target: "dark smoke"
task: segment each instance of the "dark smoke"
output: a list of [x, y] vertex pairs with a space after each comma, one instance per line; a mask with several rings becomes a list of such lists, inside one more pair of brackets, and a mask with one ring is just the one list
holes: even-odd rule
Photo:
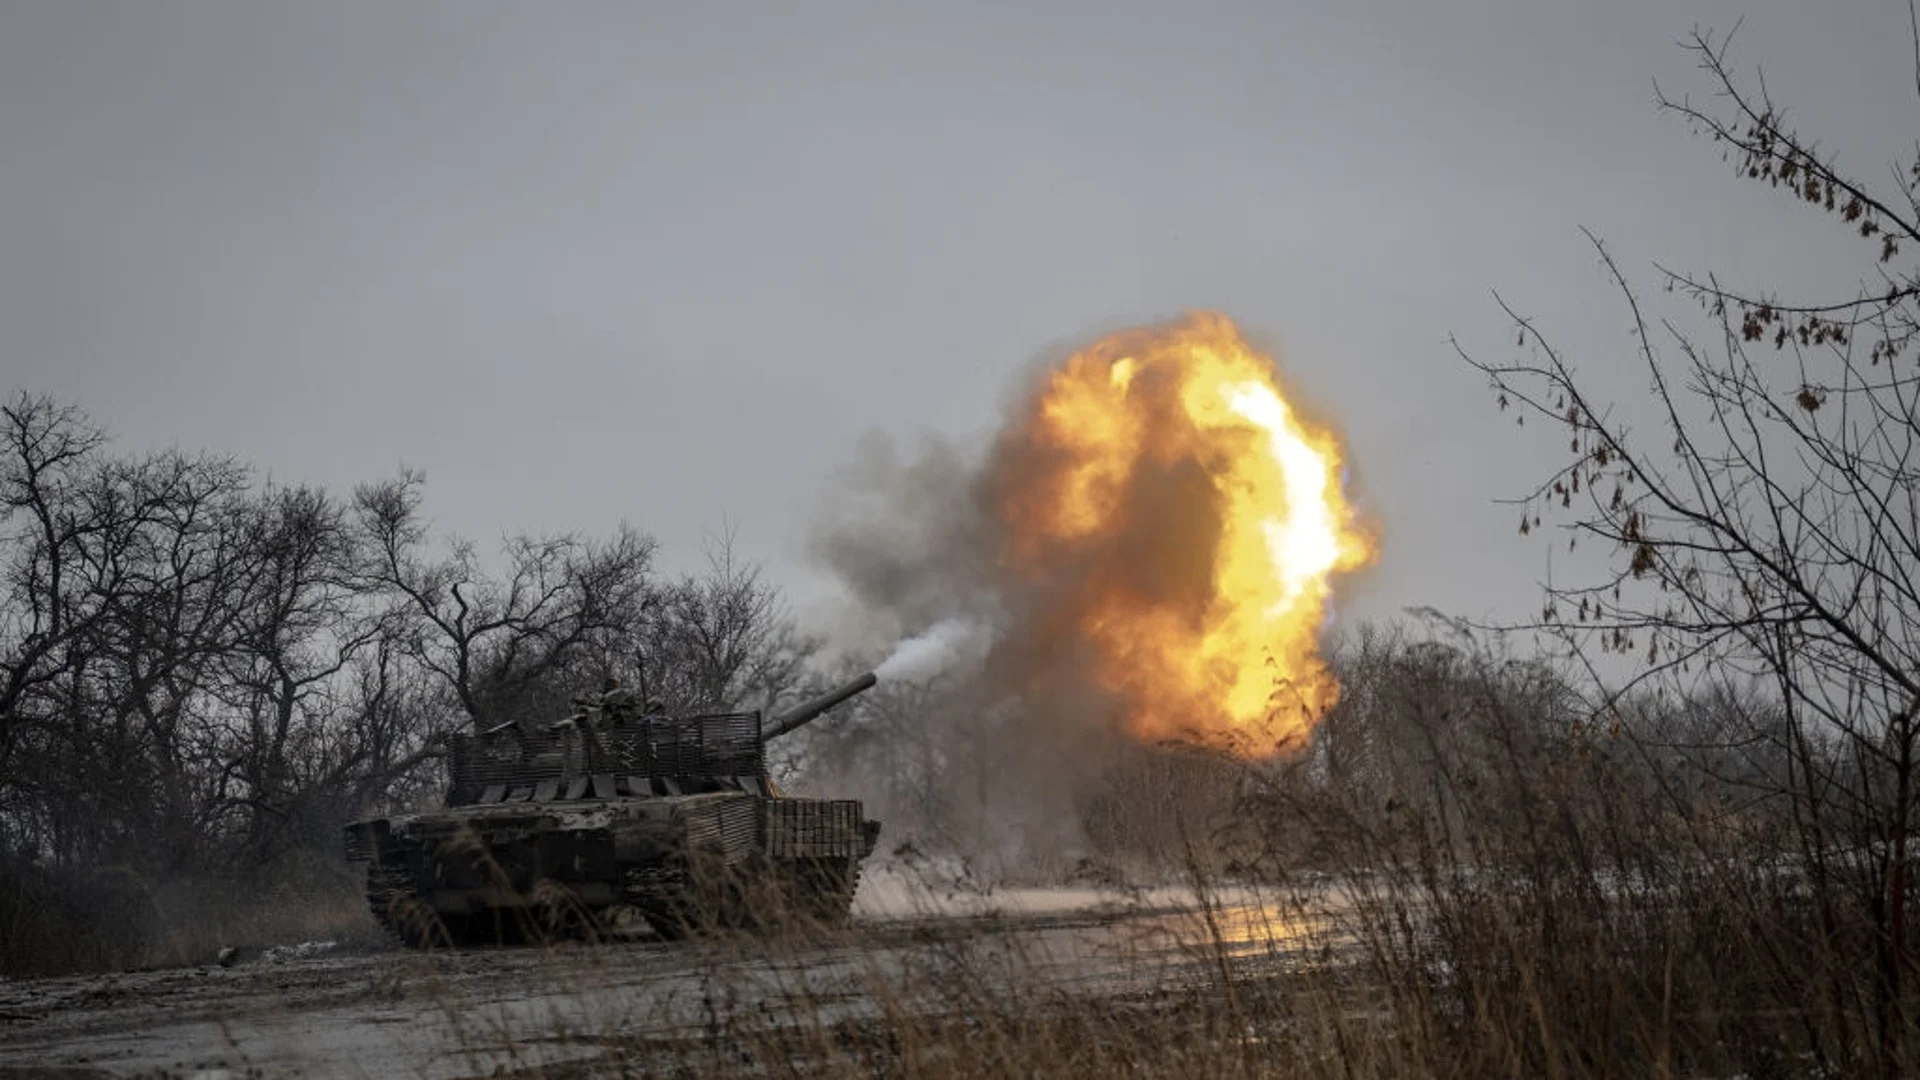
[[854, 459], [837, 474], [813, 533], [812, 553], [841, 583], [849, 602], [836, 638], [866, 648], [889, 646], [955, 616], [986, 616], [979, 602], [994, 589], [992, 525], [977, 497], [981, 455], [953, 443], [931, 437], [904, 451], [884, 434], [870, 433], [856, 447]]

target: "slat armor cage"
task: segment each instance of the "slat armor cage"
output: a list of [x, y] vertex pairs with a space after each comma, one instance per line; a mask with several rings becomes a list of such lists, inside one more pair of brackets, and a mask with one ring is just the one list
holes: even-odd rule
[[856, 800], [770, 800], [763, 803], [763, 837], [767, 852], [776, 857], [805, 858], [861, 857], [862, 807]]
[[551, 783], [564, 792], [577, 780], [613, 776], [662, 781], [721, 780], [737, 782], [766, 776], [759, 712], [718, 713], [689, 717], [641, 716], [622, 711], [590, 709], [551, 729], [537, 730], [518, 724], [506, 724], [481, 734], [459, 734], [450, 738], [448, 804], [461, 806], [478, 802], [491, 787], [520, 788]]

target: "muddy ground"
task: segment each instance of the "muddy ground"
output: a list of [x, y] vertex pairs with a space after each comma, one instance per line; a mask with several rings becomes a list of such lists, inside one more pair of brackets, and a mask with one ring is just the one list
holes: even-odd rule
[[1329, 940], [1323, 919], [1286, 916], [1269, 900], [1242, 891], [1200, 902], [1186, 891], [1033, 890], [962, 896], [909, 895], [877, 886], [863, 889], [851, 927], [805, 937], [732, 937], [666, 944], [641, 934], [613, 944], [413, 953], [389, 946], [316, 943], [245, 954], [235, 964], [34, 980], [0, 981], [0, 1076], [410, 1077], [447, 1078], [509, 1074], [566, 1062], [587, 1066], [604, 1053], [650, 1039], [689, 1053], [714, 1052], [738, 1031], [856, 1023], [887, 1010], [952, 1008], [957, 995], [1044, 994], [1091, 999], [1148, 992], [1216, 977], [1224, 955], [1240, 966], [1323, 963]]

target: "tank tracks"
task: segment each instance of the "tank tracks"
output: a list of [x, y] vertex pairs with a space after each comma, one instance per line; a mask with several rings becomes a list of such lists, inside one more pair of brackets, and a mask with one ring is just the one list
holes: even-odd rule
[[371, 913], [384, 929], [407, 946], [416, 948], [449, 943], [444, 923], [434, 911], [420, 899], [405, 869], [384, 864], [376, 860], [368, 865], [365, 893]]
[[519, 944], [544, 934], [527, 913], [504, 910], [490, 910], [463, 915], [441, 915], [420, 897], [407, 870], [376, 862], [369, 864], [366, 893], [370, 910], [383, 929], [409, 947], [418, 948], [504, 944]]
[[[684, 866], [668, 865], [629, 869], [622, 873], [620, 900], [640, 912], [658, 935], [670, 941], [721, 928], [757, 930], [844, 926], [848, 921], [861, 870], [858, 858], [790, 860], [746, 874], [693, 875]], [[421, 898], [407, 869], [376, 862], [369, 863], [365, 895], [373, 916], [387, 932], [411, 948], [525, 943], [530, 940], [599, 936], [605, 912], [594, 913], [560, 903], [537, 905], [525, 910], [491, 910], [465, 915], [441, 915]]]
[[623, 901], [638, 910], [661, 937], [674, 940], [713, 929], [775, 929], [802, 926], [841, 926], [848, 922], [860, 872], [859, 859], [783, 860], [776, 865], [701, 875], [676, 864], [632, 869], [623, 873], [622, 892]]

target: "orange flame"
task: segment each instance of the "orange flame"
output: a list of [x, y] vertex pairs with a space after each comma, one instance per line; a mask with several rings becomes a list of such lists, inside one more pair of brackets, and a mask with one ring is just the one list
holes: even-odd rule
[[1089, 648], [1097, 679], [1124, 703], [1129, 729], [1144, 740], [1182, 739], [1257, 757], [1299, 743], [1338, 698], [1338, 684], [1317, 651], [1336, 575], [1372, 562], [1376, 548], [1343, 492], [1341, 450], [1333, 433], [1310, 424], [1288, 403], [1272, 361], [1250, 347], [1225, 315], [1199, 314], [1167, 326], [1119, 333], [1075, 354], [1045, 379], [1028, 416], [1003, 439], [992, 488], [1003, 537], [1001, 564], [1018, 578], [1047, 590], [1048, 602]]

